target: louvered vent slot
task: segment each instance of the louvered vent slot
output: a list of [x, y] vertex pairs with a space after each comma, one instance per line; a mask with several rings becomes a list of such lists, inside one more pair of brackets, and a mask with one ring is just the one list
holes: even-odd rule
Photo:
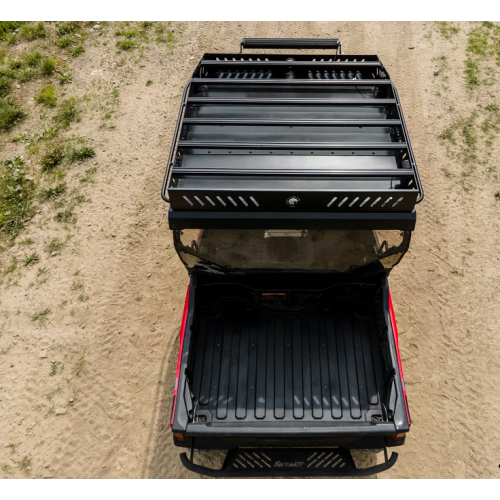
[[345, 463], [342, 457], [337, 453], [333, 451], [329, 452], [326, 451], [322, 452], [316, 452], [311, 455], [307, 460], [307, 467], [315, 469], [330, 469], [341, 468], [345, 466]]
[[195, 205], [194, 204], [187, 196], [183, 196], [183, 199], [188, 202], [188, 203], [191, 207]]

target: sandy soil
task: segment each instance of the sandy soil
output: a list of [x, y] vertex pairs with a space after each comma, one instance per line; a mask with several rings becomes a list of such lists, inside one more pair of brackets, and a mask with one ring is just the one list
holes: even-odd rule
[[[388, 69], [399, 92], [426, 195], [418, 210], [418, 222], [409, 253], [389, 280], [399, 325], [401, 354], [413, 425], [396, 466], [380, 476], [394, 478], [498, 477], [500, 459], [498, 415], [500, 410], [499, 257], [500, 231], [494, 185], [480, 172], [471, 177], [472, 188], [467, 194], [456, 182], [462, 167], [437, 138], [455, 116], [461, 116], [475, 105], [465, 89], [463, 73], [467, 24], [451, 39], [445, 39], [431, 23], [384, 23], [306, 22], [298, 23], [177, 23], [178, 40], [171, 55], [162, 44], [151, 43], [140, 60], [135, 52], [120, 66], [111, 29], [107, 48], [90, 44], [73, 65], [72, 95], [81, 95], [97, 88], [120, 88], [115, 130], [101, 130], [91, 101], [82, 121], [72, 126], [72, 134], [86, 135], [97, 152], [95, 182], [85, 189], [92, 203], [80, 204], [68, 246], [52, 258], [44, 253], [43, 246], [57, 234], [55, 224], [38, 224], [48, 209], [44, 207], [24, 233], [33, 238], [49, 274], [46, 283], [34, 285], [36, 269], [24, 269], [17, 285], [1, 287], [0, 321], [0, 463], [13, 467], [0, 472], [0, 477], [25, 477], [18, 464], [25, 457], [31, 459], [31, 477], [82, 478], [196, 477], [181, 466], [169, 427], [181, 315], [188, 278], [173, 249], [164, 204], [159, 194], [183, 87], [204, 51], [236, 51], [242, 37], [341, 37], [345, 53], [378, 54]], [[46, 306], [52, 308], [47, 328], [38, 327], [29, 317]], [[77, 271], [89, 300], [81, 302], [71, 287]], [[448, 55], [449, 68], [435, 76], [438, 56]], [[2, 262], [26, 252], [16, 245], [2, 254]], [[17, 144], [3, 144], [2, 157], [21, 152]], [[498, 90], [498, 85], [477, 91], [479, 96]], [[52, 364], [57, 364], [57, 374], [50, 376]]]

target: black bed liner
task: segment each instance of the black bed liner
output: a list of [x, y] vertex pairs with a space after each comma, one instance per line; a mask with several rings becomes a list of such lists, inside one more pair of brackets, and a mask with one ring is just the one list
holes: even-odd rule
[[198, 415], [204, 414], [212, 423], [294, 421], [363, 421], [382, 420], [382, 403], [385, 399], [381, 352], [374, 309], [372, 305], [355, 301], [333, 300], [316, 308], [300, 312], [274, 311], [229, 299], [218, 305], [216, 315], [208, 311], [200, 318], [194, 362], [193, 393], [198, 402]]

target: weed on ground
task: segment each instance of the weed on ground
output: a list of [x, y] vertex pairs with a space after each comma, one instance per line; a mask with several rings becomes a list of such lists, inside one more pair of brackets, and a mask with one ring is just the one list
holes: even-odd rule
[[25, 169], [25, 164], [22, 156], [8, 158], [1, 163], [0, 168], [0, 232], [11, 237], [16, 237], [26, 223], [33, 216], [32, 202], [35, 192], [36, 186], [33, 178], [29, 176]]

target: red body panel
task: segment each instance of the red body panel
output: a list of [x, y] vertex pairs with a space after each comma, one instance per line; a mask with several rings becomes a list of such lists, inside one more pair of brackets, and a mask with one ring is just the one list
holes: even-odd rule
[[403, 389], [403, 393], [405, 400], [405, 406], [409, 425], [411, 425], [411, 422], [408, 408], [406, 392], [404, 381], [404, 377], [400, 355], [399, 344], [399, 338], [395, 316], [392, 299], [390, 291], [389, 292], [389, 308], [390, 316], [392, 327], [394, 334], [396, 348], [399, 368]]
[[188, 284], [185, 301], [180, 332], [180, 345], [176, 373], [176, 380], [173, 399], [174, 398], [170, 425], [173, 425], [173, 421], [174, 417], [175, 409], [177, 394], [178, 385], [180, 373], [181, 361], [183, 346], [188, 313], [189, 299], [189, 286]]

